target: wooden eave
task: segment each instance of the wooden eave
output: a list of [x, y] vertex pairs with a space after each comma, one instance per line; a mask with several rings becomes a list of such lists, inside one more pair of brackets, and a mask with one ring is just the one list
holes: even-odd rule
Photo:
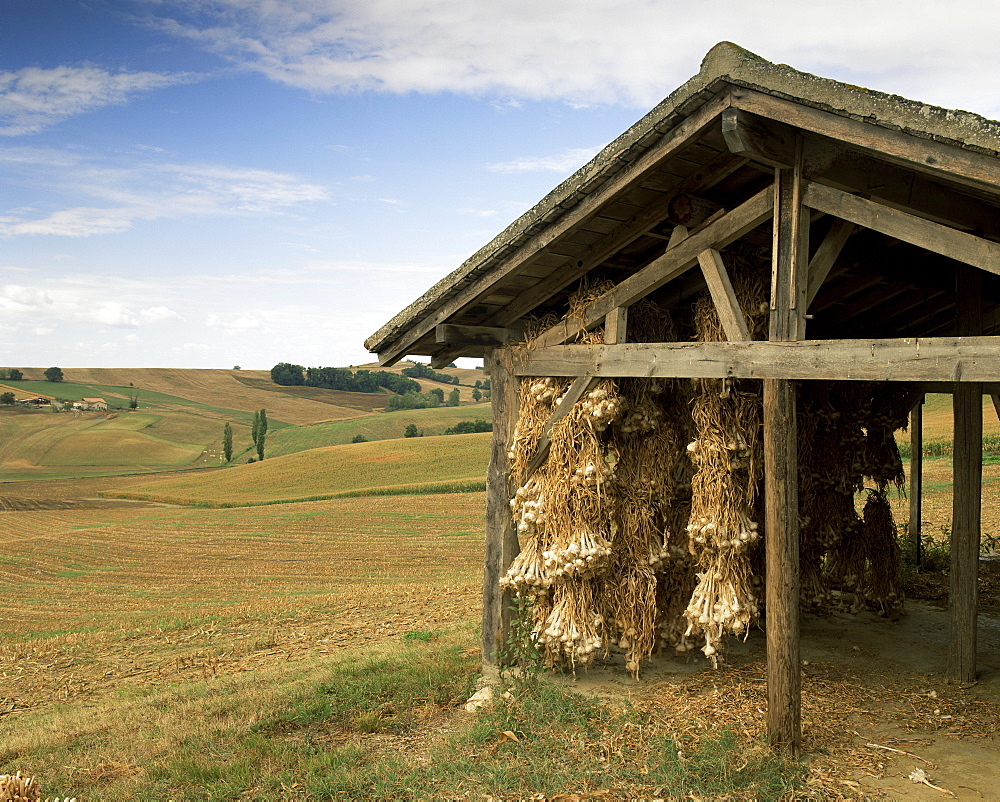
[[[676, 226], [684, 225], [690, 238], [769, 189], [775, 172], [798, 158], [805, 177], [805, 205], [811, 207], [812, 259], [837, 220], [848, 220], [849, 226], [815, 288], [810, 329], [825, 339], [948, 336], [956, 333], [955, 265], [963, 261], [986, 272], [982, 285], [984, 335], [1000, 334], [1000, 124], [806, 76], [724, 45], [711, 51], [700, 73], [456, 271], [365, 342], [388, 365], [409, 354], [430, 355], [435, 365], [483, 353], [489, 338], [473, 342], [454, 333], [474, 327], [518, 332], [529, 318], [565, 311], [566, 294], [582, 280], [610, 279], [619, 286], [665, 259]], [[695, 255], [642, 295], [667, 285], [678, 304], [705, 286]], [[766, 247], [770, 240], [770, 213], [747, 218], [752, 224], [738, 235]], [[586, 325], [596, 326], [603, 318], [597, 313]], [[539, 344], [560, 345], [551, 337]]]

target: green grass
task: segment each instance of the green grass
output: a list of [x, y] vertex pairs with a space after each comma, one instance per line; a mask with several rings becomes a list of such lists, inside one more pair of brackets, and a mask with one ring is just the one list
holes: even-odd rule
[[[458, 710], [472, 690], [480, 666], [460, 636], [451, 631], [430, 642], [417, 638], [376, 654], [314, 667], [304, 675], [277, 668], [260, 677], [242, 676], [178, 683], [142, 694], [122, 689], [113, 715], [89, 703], [77, 713], [67, 707], [39, 728], [38, 746], [0, 752], [0, 772], [29, 764], [42, 782], [43, 792], [92, 798], [177, 799], [361, 799], [524, 798], [565, 794], [596, 796], [613, 792], [636, 798], [777, 800], [802, 789], [803, 767], [785, 762], [760, 743], [740, 740], [728, 729], [697, 736], [672, 731], [661, 717], [638, 711], [627, 703], [583, 697], [555, 682], [543, 681], [519, 695], [503, 698], [474, 717]], [[107, 722], [105, 727], [80, 726], [87, 719]], [[30, 710], [21, 720], [24, 727], [34, 724]]]
[[140, 488], [109, 492], [111, 496], [205, 506], [244, 506], [349, 496], [409, 494], [427, 492], [465, 492], [481, 489], [485, 477], [491, 435], [484, 433], [430, 438], [426, 437], [343, 445], [300, 452], [218, 472], [191, 474], [146, 484]]
[[331, 421], [281, 430], [268, 437], [266, 453], [271, 456], [280, 456], [315, 448], [335, 445], [350, 444], [357, 435], [361, 435], [368, 441], [378, 441], [403, 437], [407, 426], [412, 423], [427, 436], [442, 435], [445, 429], [463, 421], [472, 421], [476, 419], [491, 420], [491, 409], [488, 403], [467, 406], [403, 411], [388, 413], [376, 413], [349, 420]]

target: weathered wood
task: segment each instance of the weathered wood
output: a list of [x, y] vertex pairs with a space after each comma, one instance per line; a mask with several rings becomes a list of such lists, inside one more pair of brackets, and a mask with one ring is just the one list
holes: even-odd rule
[[773, 191], [767, 188], [699, 231], [693, 232], [644, 268], [625, 279], [613, 289], [598, 298], [589, 305], [582, 321], [564, 320], [539, 335], [533, 342], [535, 348], [563, 343], [582, 331], [592, 328], [617, 306], [630, 306], [672, 279], [697, 264], [699, 254], [709, 248], [721, 249], [768, 219], [773, 213]]
[[923, 414], [924, 397], [922, 396], [911, 411], [909, 424], [910, 442], [909, 487], [909, 513], [908, 532], [912, 545], [916, 567], [920, 567], [922, 559], [921, 533], [922, 529], [922, 482], [923, 474], [922, 470]]
[[726, 337], [730, 341], [750, 340], [750, 336], [745, 317], [735, 294], [721, 255], [716, 249], [708, 249], [697, 256], [698, 260]]
[[978, 384], [964, 384], [956, 386], [953, 397], [954, 428], [953, 479], [953, 504], [950, 552], [951, 556], [947, 679], [960, 682], [974, 682], [976, 677], [978, 598], [978, 576], [981, 529], [982, 457], [982, 400]]
[[807, 183], [804, 193], [804, 203], [810, 207], [961, 262], [1000, 275], [1000, 244], [948, 227], [884, 205], [815, 183]]
[[794, 132], [784, 125], [767, 121], [755, 115], [737, 108], [729, 108], [723, 111], [721, 120], [723, 137], [730, 152], [773, 167], [786, 168], [791, 167], [794, 161]]
[[565, 417], [580, 400], [584, 395], [592, 390], [599, 380], [589, 376], [580, 376], [574, 381], [561, 399], [544, 426], [535, 452], [526, 469], [526, 478], [536, 471], [544, 463], [548, 456], [551, 444], [550, 436], [553, 426]]
[[835, 263], [848, 239], [856, 229], [855, 224], [842, 219], [836, 219], [809, 263], [808, 272], [808, 283], [806, 295], [807, 307], [811, 304]]
[[1000, 393], [992, 393], [991, 396], [995, 413], [1000, 421]]
[[952, 145], [916, 136], [807, 106], [800, 103], [742, 87], [731, 90], [732, 106], [846, 143], [884, 159], [945, 180], [995, 192], [1000, 183], [1000, 160], [993, 156], [974, 152]]
[[799, 340], [804, 336], [807, 304], [809, 215], [803, 204], [802, 184], [801, 138], [797, 141], [795, 166], [790, 169], [776, 170], [773, 188], [774, 198], [774, 215], [772, 257], [771, 307], [769, 339], [773, 341]]
[[604, 327], [604, 342], [610, 344], [615, 344], [625, 342], [627, 335], [628, 307], [617, 307], [606, 315]]
[[730, 105], [728, 93], [710, 100], [696, 112], [665, 133], [660, 141], [633, 162], [612, 176], [599, 187], [515, 248], [497, 264], [480, 278], [472, 282], [434, 312], [413, 324], [393, 342], [378, 352], [380, 364], [390, 366], [408, 353], [407, 349], [441, 323], [448, 321], [460, 310], [474, 304], [493, 291], [498, 284], [524, 269], [537, 254], [569, 235], [579, 226], [600, 212], [603, 206], [624, 191], [637, 185], [663, 161], [679, 153], [698, 139], [713, 125], [719, 114]]
[[764, 440], [766, 584], [766, 634], [768, 707], [767, 716], [770, 743], [780, 749], [797, 756], [801, 742], [801, 706], [799, 640], [799, 581], [796, 423], [794, 386], [788, 380], [765, 380], [763, 384], [764, 400]]
[[461, 346], [497, 347], [523, 337], [523, 330], [516, 328], [476, 326], [448, 324], [439, 324], [435, 330], [435, 342]]
[[806, 340], [794, 342], [700, 342], [632, 343], [613, 345], [566, 345], [526, 351], [517, 355], [515, 369], [518, 375], [557, 376], [576, 376], [587, 374], [602, 377], [745, 378], [757, 379], [895, 381], [932, 382], [1000, 382], [1000, 336], [896, 339], [848, 340]]
[[[950, 550], [951, 565], [950, 576], [947, 677], [953, 681], [970, 682], [975, 681], [978, 619], [978, 579], [981, 538], [982, 474], [982, 386], [974, 383], [956, 386], [953, 396], [953, 505]], [[957, 327], [962, 334], [979, 334], [982, 330], [982, 297], [983, 273], [960, 265], [955, 274], [958, 311]]]
[[484, 564], [482, 647], [483, 663], [491, 665], [498, 663], [500, 649], [507, 641], [509, 632], [512, 600], [510, 594], [501, 590], [498, 582], [520, 550], [517, 535], [509, 504], [511, 494], [508, 449], [518, 419], [518, 382], [512, 371], [509, 348], [498, 348], [490, 351], [485, 360], [489, 367], [493, 421], [490, 460], [487, 473], [486, 508], [486, 528]]
[[[533, 287], [530, 292], [521, 294], [502, 309], [494, 313], [486, 322], [492, 325], [505, 325], [519, 319], [620, 250], [643, 235], [651, 235], [651, 229], [670, 216], [672, 204], [676, 198], [677, 194], [665, 194], [663, 199], [654, 203], [633, 218], [623, 223], [620, 227], [556, 270]], [[747, 160], [728, 153], [723, 153], [703, 168], [674, 187], [673, 193], [694, 194], [711, 187], [744, 165]], [[702, 221], [695, 219], [692, 224], [700, 225]]]
[[[766, 592], [767, 712], [769, 740], [775, 748], [797, 757], [801, 743], [801, 709], [799, 619], [799, 528], [796, 399], [794, 386], [788, 379], [770, 379], [763, 381], [763, 402]], [[797, 137], [793, 168], [775, 170], [771, 303], [769, 339], [773, 345], [799, 340], [804, 332], [806, 302], [809, 219], [801, 199], [802, 167], [801, 138]]]

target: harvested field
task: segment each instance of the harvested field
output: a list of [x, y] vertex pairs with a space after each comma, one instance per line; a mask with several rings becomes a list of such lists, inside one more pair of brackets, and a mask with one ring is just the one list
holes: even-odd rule
[[134, 490], [110, 490], [107, 495], [182, 504], [258, 504], [323, 497], [338, 493], [445, 483], [482, 481], [485, 476], [489, 450], [489, 433], [456, 436], [412, 438], [353, 444], [308, 450], [247, 465], [235, 466], [209, 476], [189, 474], [147, 483]]

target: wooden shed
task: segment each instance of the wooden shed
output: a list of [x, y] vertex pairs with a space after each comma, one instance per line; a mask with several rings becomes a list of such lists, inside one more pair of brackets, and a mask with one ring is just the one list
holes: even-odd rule
[[[648, 378], [760, 382], [761, 411], [769, 733], [773, 743], [794, 753], [800, 742], [799, 637], [800, 569], [799, 460], [796, 393], [817, 382], [871, 382], [953, 394], [955, 416], [954, 497], [948, 676], [961, 682], [975, 679], [978, 558], [980, 541], [983, 393], [1000, 393], [1000, 123], [809, 75], [759, 58], [729, 42], [710, 50], [697, 74], [467, 261], [371, 336], [365, 344], [387, 366], [408, 355], [426, 355], [439, 367], [461, 356], [483, 357], [491, 377], [495, 435], [488, 477], [483, 632], [484, 660], [493, 661], [507, 624], [510, 603], [499, 582], [520, 549], [511, 510], [510, 453], [521, 377], [563, 377], [570, 380], [543, 431], [532, 467], [546, 460], [546, 436], [561, 417], [600, 380]], [[710, 300], [725, 336], [654, 341], [631, 336], [644, 303], [685, 316], [699, 294]], [[763, 334], [755, 339], [749, 313], [736, 292], [740, 247], [765, 256]], [[568, 303], [588, 286], [598, 290], [567, 315]], [[911, 480], [911, 505], [919, 510], [919, 483]]]

